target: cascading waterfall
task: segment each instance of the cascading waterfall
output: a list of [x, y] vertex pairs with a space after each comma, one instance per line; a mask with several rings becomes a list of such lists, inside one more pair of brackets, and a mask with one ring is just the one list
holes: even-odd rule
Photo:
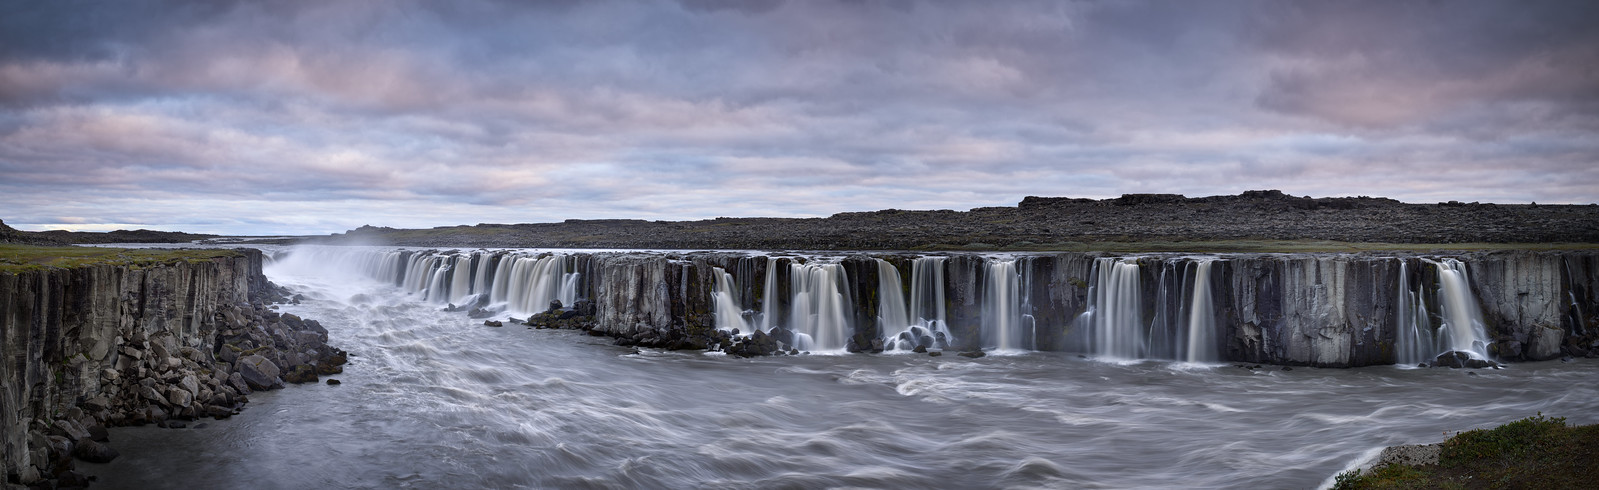
[[402, 288], [408, 293], [424, 293], [430, 285], [433, 278], [432, 272], [436, 269], [441, 261], [440, 257], [430, 255], [420, 257], [412, 255], [402, 278]]
[[477, 260], [474, 273], [474, 284], [471, 292], [474, 294], [484, 294], [489, 291], [493, 283], [494, 266], [499, 262], [500, 254], [481, 254], [476, 254]]
[[954, 342], [947, 324], [945, 288], [945, 271], [946, 257], [919, 257], [912, 262], [912, 281], [910, 293], [910, 317], [915, 318], [917, 323], [931, 331], [944, 333], [946, 342]]
[[[494, 303], [505, 301], [508, 311], [522, 313], [539, 313], [547, 310], [551, 301], [560, 300], [565, 304], [575, 298], [575, 282], [568, 281], [566, 270], [567, 255], [545, 255], [535, 257], [523, 256], [507, 257], [511, 262], [510, 267], [502, 267], [509, 276], [505, 282], [504, 295], [500, 296], [501, 290], [496, 290]], [[496, 277], [496, 283], [501, 282]]]
[[1212, 297], [1210, 276], [1212, 268], [1213, 259], [1200, 259], [1193, 263], [1194, 274], [1192, 284], [1192, 292], [1188, 308], [1186, 336], [1187, 344], [1185, 362], [1215, 362], [1220, 359], [1216, 347], [1214, 301]]
[[876, 259], [879, 286], [878, 290], [879, 304], [879, 330], [884, 336], [886, 346], [898, 332], [910, 326], [908, 311], [902, 287], [903, 283], [898, 269], [888, 262], [881, 259]]
[[1090, 322], [1091, 339], [1089, 345], [1092, 354], [1121, 359], [1143, 359], [1146, 348], [1142, 315], [1139, 267], [1136, 261], [1129, 261], [1113, 258], [1097, 258], [1095, 265], [1095, 282], [1091, 285], [1089, 310], [1085, 315]]
[[[958, 345], [946, 324], [946, 306], [960, 318], [970, 345], [1003, 350], [1036, 349], [1035, 338], [1107, 359], [1159, 359], [1207, 363], [1223, 360], [1221, 319], [1234, 313], [1218, 309], [1231, 298], [1220, 298], [1222, 285], [1249, 286], [1217, 264], [1232, 258], [1163, 256], [1084, 259], [997, 255], [981, 261], [961, 259], [960, 284], [951, 283], [946, 256], [912, 258], [907, 271], [882, 258], [825, 257], [719, 256], [727, 268], [716, 270], [703, 292], [688, 291], [687, 268], [665, 284], [647, 285], [654, 305], [713, 294], [717, 327], [742, 333], [784, 327], [796, 334], [791, 346], [813, 351], [837, 351], [849, 344], [858, 330], [873, 332], [872, 318], [862, 312], [874, 310], [884, 349], [901, 351]], [[606, 292], [603, 275], [587, 281], [579, 273], [611, 267], [608, 256], [526, 250], [449, 252], [309, 246], [273, 253], [271, 267], [358, 276], [390, 284], [415, 300], [441, 305], [447, 302], [488, 315], [541, 313], [555, 300], [574, 306], [584, 291]], [[1457, 258], [1398, 259], [1397, 269], [1373, 265], [1372, 272], [1392, 274], [1375, 287], [1400, 286], [1386, 296], [1392, 331], [1375, 315], [1352, 317], [1376, 330], [1383, 353], [1362, 352], [1364, 364], [1390, 354], [1401, 365], [1428, 362], [1444, 351], [1464, 351], [1477, 358], [1487, 358], [1488, 334], [1466, 265]], [[1583, 291], [1570, 287], [1559, 291], [1560, 315], [1578, 329], [1591, 304]], [[632, 305], [595, 303], [596, 321], [603, 327], [619, 325], [605, 315]], [[649, 326], [664, 329], [678, 312], [652, 305]], [[1054, 296], [1066, 282], [1087, 288], [1087, 296]], [[878, 290], [851, 290], [874, 279], [846, 275], [875, 273]], [[1315, 342], [1297, 338], [1287, 339], [1271, 326], [1269, 342]], [[1296, 310], [1292, 319], [1300, 329], [1317, 321]], [[1291, 359], [1295, 362], [1338, 364], [1337, 357]], [[1291, 296], [1300, 286], [1256, 279], [1259, 284], [1281, 284]], [[1321, 278], [1294, 276], [1288, 280], [1320, 285]], [[1336, 300], [1309, 306], [1343, 307]], [[1036, 329], [1029, 319], [1036, 313], [1041, 322]], [[1240, 294], [1262, 294], [1246, 288]]]
[[1015, 259], [991, 259], [985, 263], [985, 272], [986, 276], [983, 305], [982, 340], [984, 347], [1002, 350], [1015, 350], [1026, 349], [1029, 336], [1024, 332], [1020, 278]]
[[885, 350], [911, 351], [918, 347], [933, 348], [946, 348], [954, 338], [945, 321], [944, 286], [944, 257], [921, 257], [913, 260], [908, 305], [902, 288], [903, 280], [897, 268], [879, 259], [879, 291], [881, 317], [880, 330], [883, 336]]
[[471, 294], [472, 285], [471, 280], [473, 271], [471, 266], [473, 255], [454, 256], [452, 267], [454, 271], [449, 290], [449, 303], [460, 303]]
[[789, 327], [795, 334], [797, 347], [802, 350], [819, 351], [833, 351], [843, 349], [853, 329], [850, 319], [853, 304], [845, 284], [845, 270], [841, 264], [790, 263], [793, 296]]
[[1398, 301], [1395, 352], [1396, 363], [1412, 365], [1423, 362], [1431, 362], [1439, 352], [1435, 345], [1424, 296], [1417, 290], [1411, 289], [1407, 261], [1400, 259]]
[[777, 303], [775, 299], [778, 293], [777, 285], [778, 267], [778, 257], [767, 256], [766, 272], [763, 282], [763, 298], [761, 302], [761, 311], [759, 329], [764, 332], [770, 332], [775, 325], [777, 314]]
[[1446, 258], [1437, 261], [1427, 260], [1437, 268], [1440, 303], [1444, 325], [1439, 330], [1436, 345], [1447, 350], [1467, 352], [1476, 358], [1486, 358], [1487, 335], [1481, 312], [1471, 291], [1469, 279], [1465, 265], [1457, 259]]
[[739, 305], [735, 295], [736, 290], [734, 278], [721, 267], [713, 267], [715, 278], [713, 291], [714, 325], [719, 330], [739, 333], [745, 335], [752, 333], [750, 323], [744, 316], [744, 311]]

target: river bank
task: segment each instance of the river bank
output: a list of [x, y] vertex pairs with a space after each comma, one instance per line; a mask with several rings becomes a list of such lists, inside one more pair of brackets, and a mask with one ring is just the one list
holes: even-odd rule
[[279, 268], [272, 279], [304, 292], [306, 300], [283, 311], [342, 325], [334, 340], [366, 355], [352, 358], [342, 386], [284, 391], [254, 398], [245, 414], [200, 430], [135, 429], [122, 443], [149, 448], [106, 465], [84, 466], [110, 488], [226, 487], [244, 481], [257, 488], [452, 487], [768, 488], [781, 486], [942, 487], [1052, 486], [1306, 488], [1330, 484], [1333, 476], [1380, 447], [1434, 441], [1443, 433], [1502, 423], [1506, 414], [1565, 413], [1599, 423], [1599, 388], [1586, 381], [1599, 375], [1599, 359], [1522, 363], [1499, 370], [1410, 369], [1401, 367], [1258, 369], [1164, 361], [1106, 362], [1060, 353], [993, 354], [977, 359], [915, 355], [824, 355], [742, 358], [701, 352], [615, 346], [610, 339], [572, 330], [542, 330], [508, 324], [497, 329], [425, 302], [395, 286], [330, 274], [292, 276]]
[[108, 427], [150, 425], [180, 428], [200, 418], [225, 419], [239, 413], [254, 391], [281, 388], [285, 382], [315, 382], [317, 374], [338, 373], [346, 353], [327, 344], [327, 330], [315, 321], [278, 313], [274, 304], [295, 302], [264, 277], [259, 250], [148, 250], [53, 248], [0, 244], [0, 353], [5, 369], [0, 372], [0, 400], [4, 401], [3, 471], [7, 486], [73, 487], [88, 484], [87, 476], [76, 470], [76, 461], [103, 463], [120, 457], [108, 444]]

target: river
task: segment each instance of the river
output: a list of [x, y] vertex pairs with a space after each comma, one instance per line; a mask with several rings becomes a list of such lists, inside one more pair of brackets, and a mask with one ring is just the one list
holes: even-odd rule
[[951, 488], [1039, 487], [1066, 488], [1186, 487], [1310, 488], [1329, 484], [1334, 475], [1389, 445], [1436, 442], [1456, 431], [1493, 426], [1541, 412], [1588, 425], [1599, 421], [1599, 359], [1517, 364], [1502, 370], [1419, 369], [1389, 366], [1343, 369], [1264, 367], [1255, 371], [1226, 364], [1196, 364], [1165, 361], [1101, 362], [1066, 353], [1030, 353], [969, 359], [952, 355], [815, 355], [744, 359], [700, 352], [637, 351], [576, 331], [536, 330], [513, 324], [498, 329], [416, 300], [397, 288], [368, 280], [268, 267], [269, 278], [308, 297], [281, 310], [317, 320], [330, 329], [330, 342], [353, 354], [338, 385], [303, 385], [253, 395], [245, 413], [230, 419], [193, 421], [188, 429], [124, 428], [112, 431], [112, 446], [123, 454], [109, 465], [79, 464], [103, 488], [801, 488], [846, 487]]

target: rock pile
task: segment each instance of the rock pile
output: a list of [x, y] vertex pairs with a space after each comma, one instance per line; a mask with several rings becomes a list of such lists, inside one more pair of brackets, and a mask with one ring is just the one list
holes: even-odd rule
[[0, 379], [0, 471], [7, 485], [55, 488], [84, 486], [89, 481], [74, 469], [74, 460], [104, 463], [118, 456], [108, 445], [107, 427], [150, 424], [181, 429], [199, 417], [226, 418], [238, 413], [253, 392], [292, 383], [317, 381], [319, 376], [340, 372], [348, 354], [327, 344], [327, 330], [317, 322], [278, 312], [271, 304], [299, 302], [261, 275], [261, 252], [242, 249], [235, 254], [141, 266], [103, 264], [0, 273], [0, 357], [6, 360]]
[[181, 429], [185, 422], [207, 417], [225, 419], [240, 412], [252, 392], [282, 388], [287, 383], [318, 382], [318, 376], [340, 373], [348, 353], [327, 345], [327, 330], [317, 322], [278, 312], [261, 303], [234, 305], [222, 308], [215, 319], [220, 330], [216, 351], [197, 350], [166, 330], [149, 336], [136, 329], [123, 329], [114, 366], [99, 371], [99, 391], [51, 419], [34, 418], [28, 435], [34, 462], [46, 463], [35, 469], [44, 477], [53, 477], [59, 487], [87, 483], [82, 475], [74, 471], [73, 458], [94, 463], [109, 462], [119, 454], [102, 443], [109, 441], [106, 427], [153, 424]]

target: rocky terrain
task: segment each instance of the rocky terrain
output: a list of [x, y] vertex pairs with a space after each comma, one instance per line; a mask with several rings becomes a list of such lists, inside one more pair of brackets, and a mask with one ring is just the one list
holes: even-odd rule
[[1029, 250], [1078, 249], [1098, 243], [1227, 241], [1232, 240], [1308, 240], [1366, 243], [1425, 244], [1492, 243], [1599, 243], [1599, 205], [1514, 205], [1449, 202], [1433, 204], [1408, 204], [1385, 198], [1315, 198], [1290, 196], [1277, 191], [1249, 191], [1239, 195], [1192, 198], [1170, 194], [1132, 194], [1105, 200], [1027, 197], [1015, 207], [990, 207], [961, 212], [949, 210], [900, 210], [842, 213], [825, 218], [720, 218], [700, 221], [570, 220], [561, 223], [485, 224], [424, 229], [398, 229], [367, 226], [315, 240], [434, 247], [468, 246], [481, 247], [727, 249], [886, 250], [940, 249]]
[[197, 234], [178, 232], [165, 232], [141, 229], [137, 230], [119, 230], [108, 232], [72, 232], [60, 230], [37, 232], [29, 232], [17, 230], [6, 225], [0, 220], [0, 243], [43, 245], [130, 243], [186, 243], [198, 240], [213, 239], [216, 235]]
[[107, 444], [109, 426], [154, 424], [180, 429], [200, 418], [226, 418], [239, 412], [253, 391], [281, 388], [285, 382], [315, 382], [319, 376], [340, 372], [347, 354], [327, 344], [327, 331], [316, 322], [276, 312], [270, 304], [297, 301], [263, 277], [260, 251], [241, 249], [202, 259], [177, 253], [167, 262], [81, 264], [73, 267], [14, 266], [0, 270], [0, 394], [0, 425], [4, 435], [0, 463], [7, 485], [66, 488], [87, 485], [85, 477], [74, 470], [74, 460], [106, 462], [118, 456]]
[[[999, 327], [990, 314], [1002, 304], [1016, 305], [1016, 314], [1028, 319], [1010, 334], [1013, 348], [1092, 353], [1104, 347], [1095, 340], [1115, 328], [1125, 338], [1147, 339], [1125, 352], [1104, 352], [1124, 358], [1186, 359], [1189, 311], [1196, 307], [1210, 310], [1209, 346], [1218, 361], [1299, 366], [1350, 367], [1400, 363], [1490, 369], [1494, 362], [1543, 361], [1565, 357], [1599, 357], [1599, 253], [1590, 250], [1457, 252], [1445, 254], [1400, 252], [1228, 254], [1206, 257], [1183, 254], [1139, 254], [1124, 256], [1095, 252], [991, 254], [955, 252], [922, 253], [770, 254], [731, 252], [585, 252], [555, 253], [464, 251], [458, 250], [338, 252], [343, 260], [369, 265], [380, 280], [412, 285], [412, 292], [451, 296], [450, 281], [419, 281], [413, 277], [479, 277], [483, 286], [569, 282], [575, 305], [526, 304], [512, 311], [546, 310], [525, 322], [543, 328], [576, 328], [617, 339], [618, 345], [722, 351], [737, 355], [795, 353], [794, 329], [804, 330], [793, 311], [831, 299], [836, 302], [837, 347], [853, 352], [880, 352], [897, 330], [881, 329], [884, 266], [894, 268], [903, 300], [911, 297], [919, 259], [926, 277], [943, 277], [921, 290], [942, 305], [942, 318], [952, 339], [927, 330], [899, 336], [902, 347], [969, 352], [998, 344]], [[1484, 325], [1477, 356], [1444, 351], [1445, 345], [1415, 344], [1420, 331], [1433, 340], [1452, 314], [1446, 300], [1477, 316], [1461, 320]], [[759, 314], [772, 319], [769, 330], [746, 337], [730, 335], [737, 322], [718, 323], [718, 302], [726, 300], [749, 323]], [[1135, 305], [1116, 314], [1137, 319], [1117, 327], [1098, 324], [1086, 315], [1098, 301]], [[1452, 262], [1471, 272], [1460, 279], [1471, 298], [1445, 298], [1443, 279]], [[479, 293], [476, 303], [447, 307], [479, 319], [502, 318]], [[816, 274], [824, 274], [835, 290], [798, 292]], [[1015, 285], [1002, 302], [995, 290], [1011, 279]], [[1106, 271], [1115, 266], [1118, 287], [1095, 292], [1110, 285]], [[1206, 302], [1192, 300], [1203, 277]]]
[[0, 219], [0, 243], [47, 246], [54, 246], [65, 245], [66, 243], [54, 238], [33, 233], [17, 230], [8, 226]]

